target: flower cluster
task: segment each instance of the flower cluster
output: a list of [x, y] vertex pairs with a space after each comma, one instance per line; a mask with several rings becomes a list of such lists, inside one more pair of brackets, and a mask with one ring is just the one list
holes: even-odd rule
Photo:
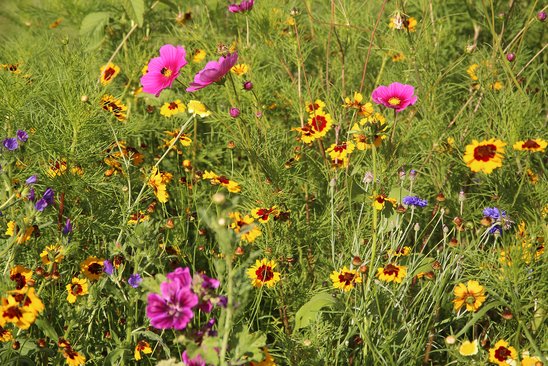
[[2, 143], [3, 146], [6, 150], [11, 151], [17, 150], [19, 147], [19, 143], [26, 143], [29, 137], [27, 132], [23, 130], [17, 130], [16, 135], [16, 137], [9, 137], [4, 139]]

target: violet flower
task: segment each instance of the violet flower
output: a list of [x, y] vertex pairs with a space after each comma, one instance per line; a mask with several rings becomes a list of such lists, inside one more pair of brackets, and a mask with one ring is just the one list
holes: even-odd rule
[[3, 145], [7, 150], [12, 151], [16, 150], [19, 146], [18, 142], [16, 138], [7, 138], [3, 140]]
[[23, 130], [17, 130], [16, 135], [17, 135], [17, 139], [21, 141], [22, 142], [26, 142], [28, 140], [28, 136], [29, 137], [27, 132]]
[[172, 84], [179, 75], [180, 69], [187, 64], [186, 58], [186, 52], [184, 47], [167, 44], [160, 48], [160, 57], [152, 58], [149, 62], [146, 74], [140, 80], [143, 87], [143, 92], [153, 94], [157, 97], [160, 95], [161, 91], [172, 86]]
[[191, 359], [188, 355], [186, 351], [184, 351], [182, 355], [182, 359], [185, 366], [206, 366], [206, 363], [204, 359], [202, 359], [201, 355], [197, 355], [197, 356]]
[[140, 285], [142, 281], [142, 277], [137, 273], [130, 275], [129, 280], [128, 278], [128, 283], [131, 287], [136, 288]]
[[228, 6], [228, 10], [233, 13], [242, 13], [251, 11], [254, 5], [254, 0], [244, 0], [240, 2], [242, 3], [236, 4], [231, 4]]
[[396, 82], [387, 86], [381, 85], [374, 90], [371, 96], [372, 100], [377, 104], [381, 104], [388, 108], [393, 109], [397, 112], [401, 112], [409, 106], [415, 104], [417, 100], [417, 96], [414, 95], [414, 86], [403, 84]]
[[194, 80], [186, 90], [188, 92], [193, 92], [201, 89], [206, 87], [211, 84], [220, 80], [225, 76], [236, 63], [238, 59], [238, 55], [236, 52], [225, 56], [221, 56], [218, 61], [210, 61], [206, 64], [204, 68], [195, 75]]

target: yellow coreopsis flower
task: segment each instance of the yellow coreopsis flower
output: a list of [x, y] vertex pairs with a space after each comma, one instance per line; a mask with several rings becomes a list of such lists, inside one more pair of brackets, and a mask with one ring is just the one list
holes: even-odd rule
[[377, 277], [381, 280], [386, 282], [390, 282], [401, 283], [405, 277], [407, 273], [407, 266], [400, 266], [390, 263], [382, 267], [377, 269]]
[[492, 139], [479, 142], [473, 139], [472, 144], [467, 145], [463, 159], [467, 166], [474, 172], [479, 172], [481, 171], [489, 175], [493, 170], [502, 166], [502, 162], [505, 143], [499, 140], [492, 138]]
[[484, 287], [480, 285], [478, 281], [469, 280], [466, 285], [464, 283], [460, 283], [454, 288], [454, 292], [455, 298], [453, 301], [454, 305], [454, 310], [457, 311], [464, 306], [466, 306], [466, 310], [470, 312], [476, 312], [486, 300], [485, 291]]
[[199, 63], [203, 61], [207, 55], [205, 50], [201, 49], [196, 49], [198, 50], [195, 50], [193, 55], [192, 60], [194, 63]]
[[184, 112], [186, 111], [186, 106], [182, 103], [180, 99], [170, 102], [168, 102], [164, 103], [160, 110], [160, 114], [166, 117], [170, 117]]
[[233, 66], [231, 70], [231, 72], [239, 76], [241, 76], [249, 72], [249, 66], [246, 64], [238, 64], [234, 66]]
[[72, 304], [76, 302], [77, 297], [87, 295], [88, 293], [88, 282], [85, 278], [81, 279], [74, 277], [71, 283], [66, 285], [66, 288], [68, 292], [67, 301]]
[[489, 349], [489, 361], [496, 364], [500, 366], [507, 366], [513, 364], [513, 362], [517, 361], [517, 352], [515, 348], [510, 346], [508, 342], [507, 343], [504, 339], [500, 339], [494, 346], [494, 347]]
[[119, 74], [120, 70], [120, 68], [116, 65], [112, 63], [108, 63], [108, 64], [101, 67], [100, 70], [101, 74], [100, 79], [101, 84], [105, 86], [111, 83], [114, 78]]
[[276, 264], [274, 260], [270, 260], [270, 261], [265, 258], [261, 260], [256, 260], [255, 265], [248, 269], [247, 272], [248, 277], [250, 278], [254, 287], [261, 287], [266, 286], [270, 288], [274, 286], [281, 278], [280, 273], [274, 271]]
[[471, 342], [467, 340], [462, 343], [459, 348], [459, 353], [464, 356], [472, 356], [477, 354], [479, 349], [478, 346], [478, 341], [477, 339]]
[[204, 104], [198, 101], [194, 100], [190, 100], [187, 105], [188, 111], [188, 112], [192, 114], [197, 115], [203, 118], [209, 116], [211, 113]]
[[147, 341], [143, 340], [140, 340], [137, 344], [135, 348], [134, 355], [135, 360], [139, 361], [142, 357], [141, 356], [141, 352], [144, 354], [150, 354], [152, 353], [152, 349], [150, 345]]
[[237, 212], [229, 213], [229, 217], [233, 220], [230, 226], [234, 231], [235, 233], [239, 235], [241, 239], [249, 243], [254, 242], [256, 238], [260, 236], [262, 233], [259, 227], [254, 224], [254, 219], [248, 215], [243, 216]]
[[345, 266], [338, 271], [333, 271], [330, 277], [333, 283], [333, 287], [338, 289], [342, 289], [343, 291], [347, 292], [354, 288], [357, 283], [362, 283], [362, 278], [360, 274], [355, 270], [350, 270]]

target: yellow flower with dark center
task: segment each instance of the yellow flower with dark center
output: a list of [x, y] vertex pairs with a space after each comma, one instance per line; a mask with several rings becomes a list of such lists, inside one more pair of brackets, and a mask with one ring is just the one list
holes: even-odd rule
[[169, 200], [169, 195], [167, 191], [167, 184], [172, 180], [172, 174], [165, 172], [160, 172], [157, 167], [154, 167], [148, 181], [148, 185], [152, 188], [156, 197], [160, 203], [165, 203]]
[[83, 274], [89, 279], [94, 280], [98, 280], [103, 273], [104, 265], [105, 258], [98, 258], [94, 256], [89, 256], [85, 261], [81, 263], [80, 267]]
[[346, 108], [352, 108], [361, 109], [362, 104], [363, 96], [362, 94], [358, 92], [354, 92], [354, 94], [352, 98], [348, 97], [345, 97], [343, 107]]
[[80, 366], [85, 364], [86, 360], [86, 358], [82, 355], [70, 347], [67, 347], [62, 349], [62, 354], [66, 361], [69, 366]]
[[382, 267], [377, 269], [377, 277], [381, 280], [386, 282], [390, 282], [401, 283], [405, 277], [407, 273], [407, 266], [399, 266], [395, 264], [390, 263]]
[[50, 245], [45, 248], [40, 255], [43, 264], [46, 265], [53, 263], [60, 263], [64, 257], [64, 250], [62, 246], [58, 245]]
[[519, 141], [514, 144], [513, 147], [516, 150], [522, 151], [539, 152], [544, 152], [547, 146], [548, 146], [548, 142], [542, 139], [530, 139], [523, 141]]
[[128, 221], [128, 225], [135, 225], [149, 220], [150, 218], [150, 216], [145, 214], [142, 210], [141, 210], [136, 213], [133, 213], [130, 217]]
[[10, 330], [6, 329], [1, 326], [0, 327], [0, 342], [5, 343], [3, 342], [8, 342], [12, 340], [13, 340], [13, 336]]
[[209, 116], [211, 113], [204, 104], [198, 101], [194, 100], [190, 100], [187, 105], [188, 111], [188, 112], [192, 114], [197, 115], [203, 118]]
[[224, 176], [220, 176], [211, 171], [206, 170], [202, 176], [202, 180], [210, 180], [211, 185], [220, 185], [226, 188], [229, 192], [236, 193], [240, 192], [241, 188], [237, 182], [230, 180]]
[[355, 146], [352, 142], [348, 141], [347, 142], [343, 142], [339, 144], [333, 144], [325, 151], [328, 153], [332, 160], [343, 160], [347, 158], [352, 152], [355, 148]]
[[116, 65], [112, 63], [108, 63], [108, 64], [101, 67], [100, 70], [101, 74], [100, 79], [101, 84], [105, 86], [111, 83], [114, 78], [119, 74], [120, 70], [120, 68]]
[[52, 178], [63, 175], [67, 170], [67, 165], [68, 167], [67, 161], [63, 159], [62, 159], [54, 161], [50, 161], [50, 164], [48, 169], [46, 173], [50, 178]]
[[392, 257], [396, 257], [407, 256], [410, 254], [411, 250], [412, 249], [408, 246], [403, 246], [405, 247], [400, 247], [394, 250], [390, 249], [388, 252], [388, 255]]
[[414, 17], [406, 17], [398, 14], [394, 17], [390, 18], [389, 28], [393, 29], [402, 30], [406, 30], [410, 32], [414, 32], [416, 31], [417, 21]]
[[528, 351], [523, 351], [522, 354], [521, 366], [542, 366], [543, 364], [540, 358], [535, 356], [531, 356]]
[[198, 50], [195, 50], [192, 57], [192, 61], [195, 63], [199, 63], [203, 61], [207, 55], [205, 50], [201, 49], [196, 49]]
[[32, 275], [33, 273], [31, 269], [25, 267], [20, 265], [17, 265], [11, 269], [10, 274], [10, 279], [16, 283], [16, 289], [19, 290], [24, 288], [28, 283], [31, 287], [34, 284], [32, 280]]
[[147, 341], [143, 340], [140, 340], [137, 344], [135, 348], [134, 355], [135, 360], [139, 361], [142, 357], [141, 356], [141, 352], [144, 354], [148, 354], [152, 353], [152, 349], [150, 345]]
[[331, 128], [332, 124], [332, 119], [330, 114], [325, 114], [317, 112], [313, 115], [310, 115], [308, 122], [308, 124], [311, 128], [316, 138], [320, 138], [326, 135]]
[[251, 211], [252, 216], [262, 223], [265, 223], [269, 221], [271, 216], [275, 216], [279, 215], [280, 211], [277, 208], [277, 206], [273, 206], [269, 208], [256, 208]]
[[354, 288], [357, 283], [362, 283], [362, 278], [360, 274], [355, 270], [350, 270], [345, 266], [338, 271], [333, 271], [330, 277], [333, 283], [333, 287], [347, 292]]
[[476, 312], [486, 300], [485, 290], [483, 286], [480, 285], [478, 281], [473, 280], [469, 280], [466, 285], [464, 283], [460, 283], [454, 288], [454, 292], [455, 298], [453, 301], [454, 305], [454, 310], [456, 311], [460, 310], [464, 306], [466, 306], [466, 310], [470, 312]]
[[35, 226], [28, 226], [24, 231], [19, 233], [16, 240], [17, 244], [23, 244], [29, 240], [30, 240], [31, 237], [35, 229]]
[[87, 279], [81, 279], [73, 277], [71, 283], [66, 285], [66, 288], [68, 292], [67, 301], [72, 304], [76, 302], [77, 297], [87, 295], [88, 293], [88, 283]]
[[182, 103], [180, 99], [171, 102], [167, 102], [162, 106], [160, 110], [160, 114], [166, 117], [170, 117], [184, 112], [186, 111], [186, 106]]
[[1, 68], [6, 70], [14, 74], [19, 74], [21, 73], [21, 69], [19, 68], [19, 64], [1, 64], [0, 67]]
[[7, 298], [1, 298], [0, 315], [0, 327], [4, 327], [6, 323], [12, 323], [17, 327], [21, 329], [27, 329], [35, 322], [36, 316], [34, 312], [30, 308], [20, 305], [20, 302], [16, 300], [14, 296], [8, 294]]
[[250, 278], [254, 287], [261, 287], [266, 286], [270, 288], [274, 286], [280, 279], [280, 273], [274, 271], [276, 264], [274, 260], [268, 261], [265, 257], [261, 260], [256, 260], [255, 265], [248, 269], [247, 272], [248, 277]]
[[518, 356], [515, 348], [510, 346], [509, 347], [509, 343], [502, 339], [497, 341], [494, 347], [489, 349], [489, 361], [496, 364], [500, 366], [507, 366], [511, 364], [516, 361]]
[[395, 207], [397, 205], [397, 201], [393, 198], [388, 197], [384, 194], [380, 194], [376, 196], [372, 196], [369, 198], [373, 198], [373, 202], [372, 205], [375, 209], [379, 210], [383, 210], [385, 206], [386, 202], [388, 202], [393, 206]]
[[44, 311], [45, 307], [43, 303], [37, 296], [34, 287], [26, 287], [19, 290], [10, 291], [9, 294], [19, 303], [21, 307], [26, 309], [33, 313], [36, 316]]
[[323, 109], [326, 105], [325, 104], [322, 100], [318, 99], [317, 99], [313, 102], [309, 102], [307, 103], [305, 108], [307, 113], [311, 114], [316, 113], [323, 113]]
[[299, 138], [303, 143], [309, 144], [315, 140], [316, 140], [317, 136], [314, 130], [310, 125], [306, 125], [301, 128], [297, 127], [298, 128], [292, 128], [293, 131], [297, 131], [301, 134]]
[[254, 242], [256, 238], [260, 236], [262, 233], [259, 227], [254, 224], [254, 219], [248, 215], [242, 216], [239, 212], [234, 212], [229, 214], [229, 216], [232, 220], [230, 227], [243, 240], [249, 243]]
[[499, 140], [492, 138], [492, 139], [479, 142], [473, 139], [472, 144], [467, 145], [463, 159], [469, 168], [474, 172], [479, 172], [481, 171], [489, 175], [493, 170], [502, 166], [502, 162], [505, 143]]
[[392, 54], [391, 58], [393, 62], [400, 62], [404, 60], [405, 60], [405, 55], [403, 53], [399, 52], [400, 53], [396, 53]]
[[5, 233], [6, 236], [14, 236], [17, 231], [17, 225], [15, 221], [12, 220], [7, 223], [7, 227]]
[[459, 353], [464, 356], [472, 356], [477, 354], [479, 349], [478, 346], [478, 341], [477, 339], [471, 342], [467, 340], [462, 343], [459, 348]]
[[249, 71], [249, 66], [246, 64], [236, 64], [231, 68], [231, 72], [239, 76], [241, 76], [248, 73]]
[[127, 118], [127, 107], [122, 103], [120, 99], [118, 99], [111, 95], [104, 95], [101, 99], [99, 103], [102, 109], [113, 114], [118, 121], [124, 122]]
[[[178, 130], [174, 130], [172, 131], [164, 131], [164, 133], [168, 135], [170, 139], [163, 139], [164, 143], [164, 147], [166, 148], [172, 145], [173, 143], [173, 149], [175, 149], [179, 155], [183, 153], [175, 144], [175, 140], [177, 136], [178, 136], [180, 131]], [[182, 133], [179, 137], [179, 142], [180, 142], [182, 146], [187, 147], [191, 145], [192, 143], [192, 139], [186, 134]]]

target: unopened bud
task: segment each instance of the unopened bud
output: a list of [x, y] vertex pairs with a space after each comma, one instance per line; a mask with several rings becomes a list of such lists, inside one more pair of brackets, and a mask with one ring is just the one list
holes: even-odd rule
[[456, 342], [456, 338], [452, 335], [448, 336], [445, 339], [446, 344], [451, 345], [455, 344]]
[[438, 202], [442, 202], [445, 201], [445, 197], [443, 193], [440, 192], [436, 197], [436, 199]]
[[355, 266], [357, 266], [361, 265], [362, 261], [362, 259], [358, 256], [354, 256], [352, 260], [352, 264]]
[[421, 230], [420, 229], [420, 224], [418, 223], [417, 222], [414, 226], [414, 230], [417, 231]]
[[86, 103], [89, 101], [89, 97], [86, 95], [82, 95], [81, 98], [81, 102]]
[[224, 194], [220, 193], [216, 193], [212, 196], [212, 200], [215, 204], [220, 205], [224, 204], [226, 200], [226, 196]]

